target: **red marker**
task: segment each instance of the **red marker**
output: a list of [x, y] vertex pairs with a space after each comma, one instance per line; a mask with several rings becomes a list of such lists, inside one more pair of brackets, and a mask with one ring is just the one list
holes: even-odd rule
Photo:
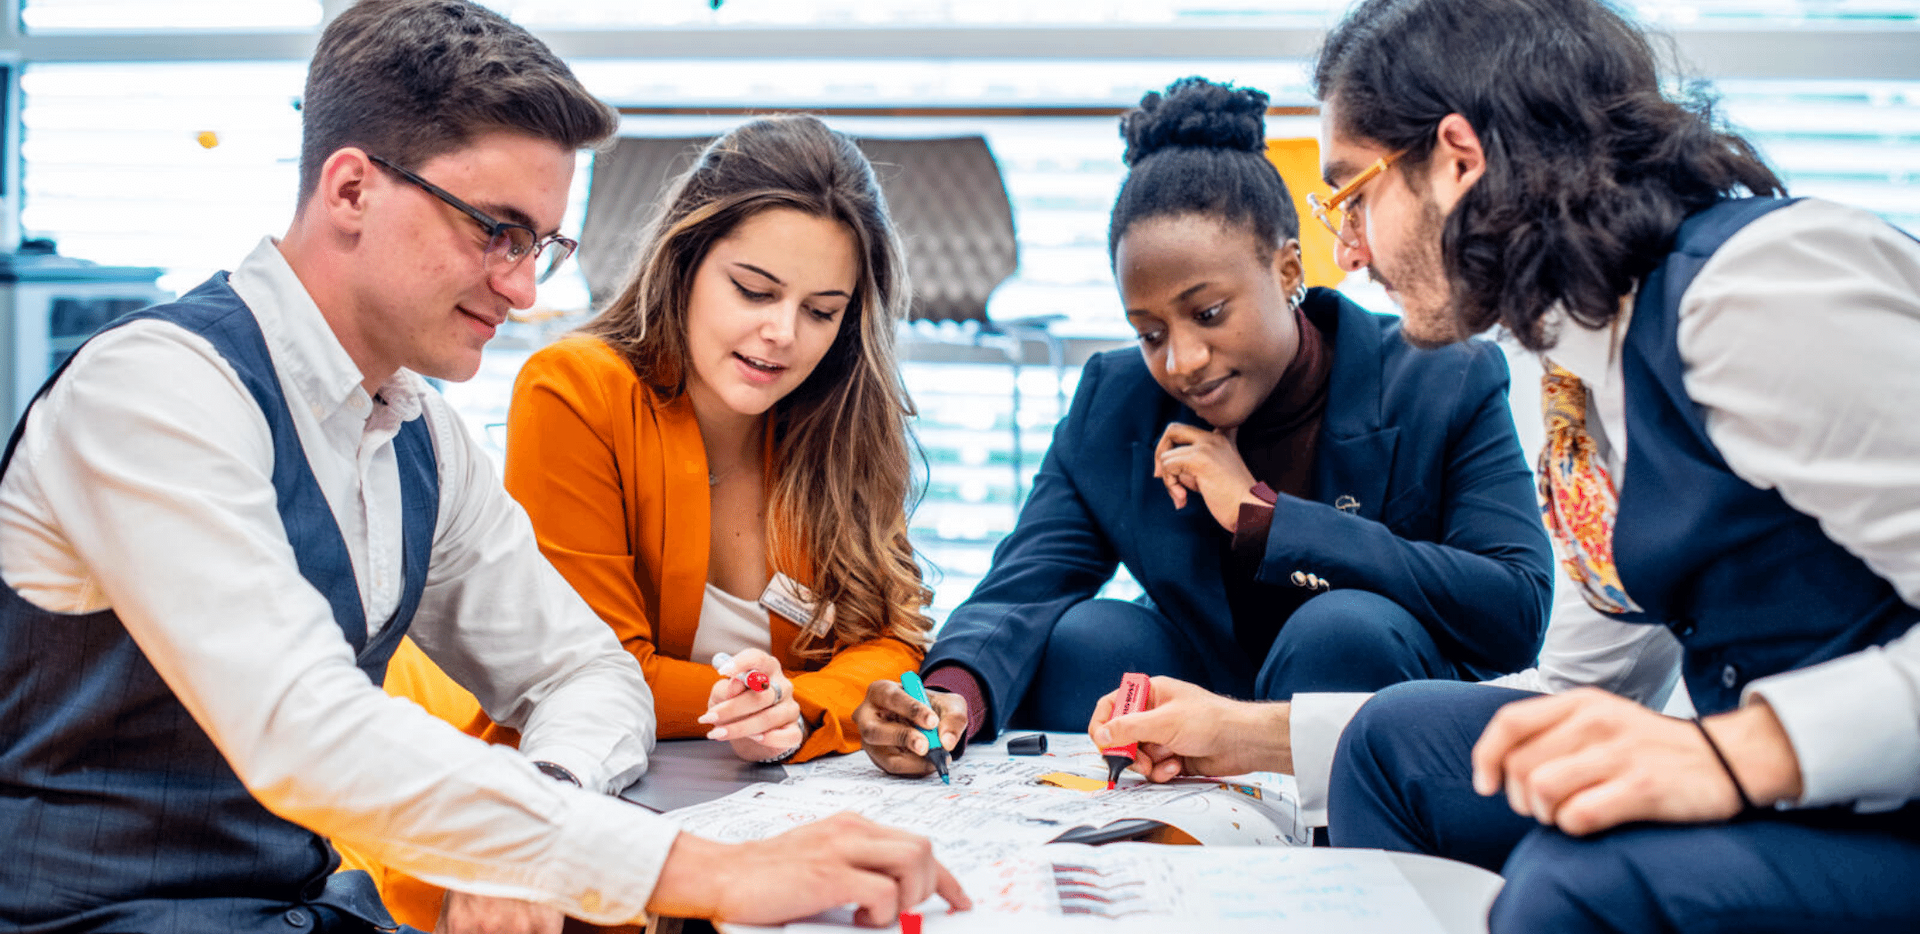
[[899, 917], [901, 934], [922, 934], [922, 915], [916, 912], [902, 912]]
[[[750, 670], [730, 675], [731, 679], [740, 682], [749, 689], [756, 692], [766, 690], [770, 684], [770, 678], [766, 673], [756, 670]], [[732, 656], [725, 652], [715, 653], [711, 664], [716, 670], [724, 672], [726, 666], [732, 662]]]
[[[1123, 676], [1120, 688], [1120, 694], [1111, 717], [1119, 717], [1146, 710], [1150, 703], [1150, 681], [1147, 675], [1139, 673], [1128, 673]], [[1120, 746], [1102, 748], [1103, 757], [1109, 766], [1108, 790], [1112, 790], [1125, 769], [1133, 763], [1138, 743], [1128, 743]]]

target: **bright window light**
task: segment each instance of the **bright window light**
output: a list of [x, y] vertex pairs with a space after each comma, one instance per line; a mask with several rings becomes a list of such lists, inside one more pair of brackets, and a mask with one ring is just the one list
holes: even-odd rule
[[270, 31], [315, 29], [321, 21], [321, 0], [21, 0], [20, 17], [28, 33], [78, 31], [101, 32], [152, 31]]

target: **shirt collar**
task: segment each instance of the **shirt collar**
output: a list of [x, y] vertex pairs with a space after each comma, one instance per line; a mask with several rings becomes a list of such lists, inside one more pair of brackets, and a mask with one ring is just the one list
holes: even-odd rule
[[1611, 381], [1611, 376], [1618, 371], [1618, 363], [1630, 323], [1638, 285], [1619, 300], [1619, 312], [1608, 325], [1600, 328], [1590, 328], [1572, 319], [1566, 311], [1564, 303], [1556, 302], [1544, 316], [1543, 329], [1555, 338], [1555, 344], [1542, 354], [1543, 358], [1571, 373], [1589, 386], [1599, 386]]
[[[229, 284], [257, 318], [283, 383], [318, 420], [325, 421], [358, 395], [366, 396], [360, 372], [271, 236], [264, 238], [230, 275]], [[382, 385], [377, 394], [386, 412], [401, 423], [421, 414], [424, 383], [416, 374], [400, 369]]]

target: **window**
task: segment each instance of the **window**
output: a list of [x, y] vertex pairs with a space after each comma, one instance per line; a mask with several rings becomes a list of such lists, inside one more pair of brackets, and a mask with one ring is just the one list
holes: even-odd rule
[[[725, 0], [714, 10], [707, 0], [487, 0], [489, 5], [564, 42], [630, 28], [637, 39], [674, 29], [702, 35], [698, 48], [726, 48], [727, 30], [872, 30], [879, 38], [850, 49], [791, 42], [779, 56], [690, 59], [578, 58], [574, 66], [588, 86], [612, 102], [655, 111], [625, 118], [626, 132], [689, 135], [719, 132], [742, 118], [680, 116], [701, 107], [948, 107], [950, 116], [831, 116], [829, 122], [858, 136], [982, 132], [1001, 161], [1020, 237], [1020, 269], [992, 298], [995, 318], [1065, 314], [1055, 333], [1088, 339], [1125, 336], [1104, 245], [1108, 210], [1123, 171], [1116, 121], [1110, 116], [1018, 116], [1015, 109], [1119, 108], [1183, 75], [1197, 73], [1263, 88], [1281, 105], [1310, 103], [1302, 60], [1213, 57], [1184, 33], [1246, 27], [1297, 41], [1303, 56], [1346, 0], [1118, 0], [1093, 5], [1001, 0]], [[245, 255], [262, 235], [284, 231], [296, 200], [302, 62], [245, 60], [245, 41], [205, 42], [231, 61], [184, 61], [176, 45], [152, 63], [48, 62], [32, 57], [32, 36], [66, 32], [104, 35], [134, 58], [143, 32], [312, 31], [322, 14], [318, 0], [24, 0], [21, 224], [27, 236], [51, 237], [65, 255], [111, 264], [164, 266], [163, 286], [180, 292]], [[937, 569], [937, 619], [969, 592], [1016, 515], [1016, 489], [1026, 489], [1078, 372], [1031, 365], [1020, 370], [1021, 457], [1013, 460], [1012, 373], [1005, 365], [907, 363], [905, 376], [920, 408], [929, 484], [911, 527], [916, 546]], [[1756, 142], [1795, 192], [1862, 205], [1920, 233], [1920, 70], [1910, 61], [1873, 59], [1853, 76], [1800, 80], [1738, 78], [1717, 81], [1721, 115]], [[1920, 37], [1920, 15], [1910, 0], [1661, 0], [1631, 6], [1650, 25], [1714, 35], [1838, 29]], [[477, 437], [496, 451], [512, 379], [528, 353], [579, 320], [574, 318], [504, 328], [474, 381], [445, 388]], [[943, 30], [970, 33], [973, 49], [1003, 44], [1025, 58], [900, 58], [890, 35], [917, 31], [938, 46]], [[1085, 52], [1086, 58], [1055, 58], [1049, 37], [1071, 29], [1150, 40], [1155, 58], [1104, 59], [1097, 38], [1057, 52]], [[543, 306], [583, 310], [584, 285], [563, 275], [540, 291]], [[1314, 118], [1270, 117], [1271, 135], [1313, 135]], [[1770, 68], [1756, 45], [1736, 46], [1746, 73]], [[587, 173], [582, 168], [567, 225], [578, 231]], [[1380, 308], [1383, 298], [1356, 288], [1356, 298]], [[287, 57], [278, 45], [259, 57]]]
[[140, 30], [184, 32], [189, 31], [295, 30], [311, 31], [320, 24], [322, 9], [320, 0], [95, 0], [22, 0], [20, 7], [21, 22], [28, 33], [84, 32], [122, 32]]

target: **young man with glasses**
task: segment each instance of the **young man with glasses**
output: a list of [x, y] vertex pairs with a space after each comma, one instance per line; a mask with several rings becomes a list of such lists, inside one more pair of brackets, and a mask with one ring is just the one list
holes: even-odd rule
[[[421, 378], [468, 379], [508, 310], [532, 304], [535, 285], [572, 247], [556, 235], [578, 150], [611, 134], [617, 120], [533, 37], [469, 0], [361, 0], [322, 34], [304, 93], [300, 205], [288, 232], [184, 296], [108, 327], [50, 380], [14, 433], [0, 486], [0, 808], [0, 927], [20, 931], [391, 931], [365, 873], [336, 873], [331, 839], [452, 888], [525, 901], [489, 903], [486, 917], [449, 911], [446, 925], [558, 931], [561, 911], [603, 923], [633, 922], [647, 911], [774, 923], [853, 901], [882, 923], [936, 891], [965, 903], [923, 840], [844, 816], [758, 844], [721, 847], [609, 796], [643, 771], [653, 738], [651, 699], [639, 668], [537, 551], [531, 529], [451, 410]], [[403, 633], [475, 693], [495, 719], [523, 731], [519, 752], [471, 739], [376, 687]]]
[[1316, 70], [1326, 176], [1340, 184], [1391, 158], [1345, 222], [1340, 260], [1391, 281], [1404, 307], [1408, 338], [1443, 345], [1498, 325], [1543, 357], [1548, 443], [1539, 468], [1543, 510], [1573, 589], [1608, 619], [1672, 632], [1698, 719], [1673, 719], [1596, 690], [1543, 698], [1487, 687], [1430, 683], [1393, 687], [1367, 704], [1342, 736], [1330, 796], [1333, 842], [1449, 855], [1503, 871], [1507, 881], [1491, 912], [1493, 931], [1913, 930], [1920, 917], [1920, 583], [1920, 366], [1920, 242], [1868, 212], [1812, 199], [1791, 199], [1748, 141], [1718, 128], [1705, 104], [1667, 98], [1646, 36], [1598, 0], [1366, 0], [1330, 33]]

